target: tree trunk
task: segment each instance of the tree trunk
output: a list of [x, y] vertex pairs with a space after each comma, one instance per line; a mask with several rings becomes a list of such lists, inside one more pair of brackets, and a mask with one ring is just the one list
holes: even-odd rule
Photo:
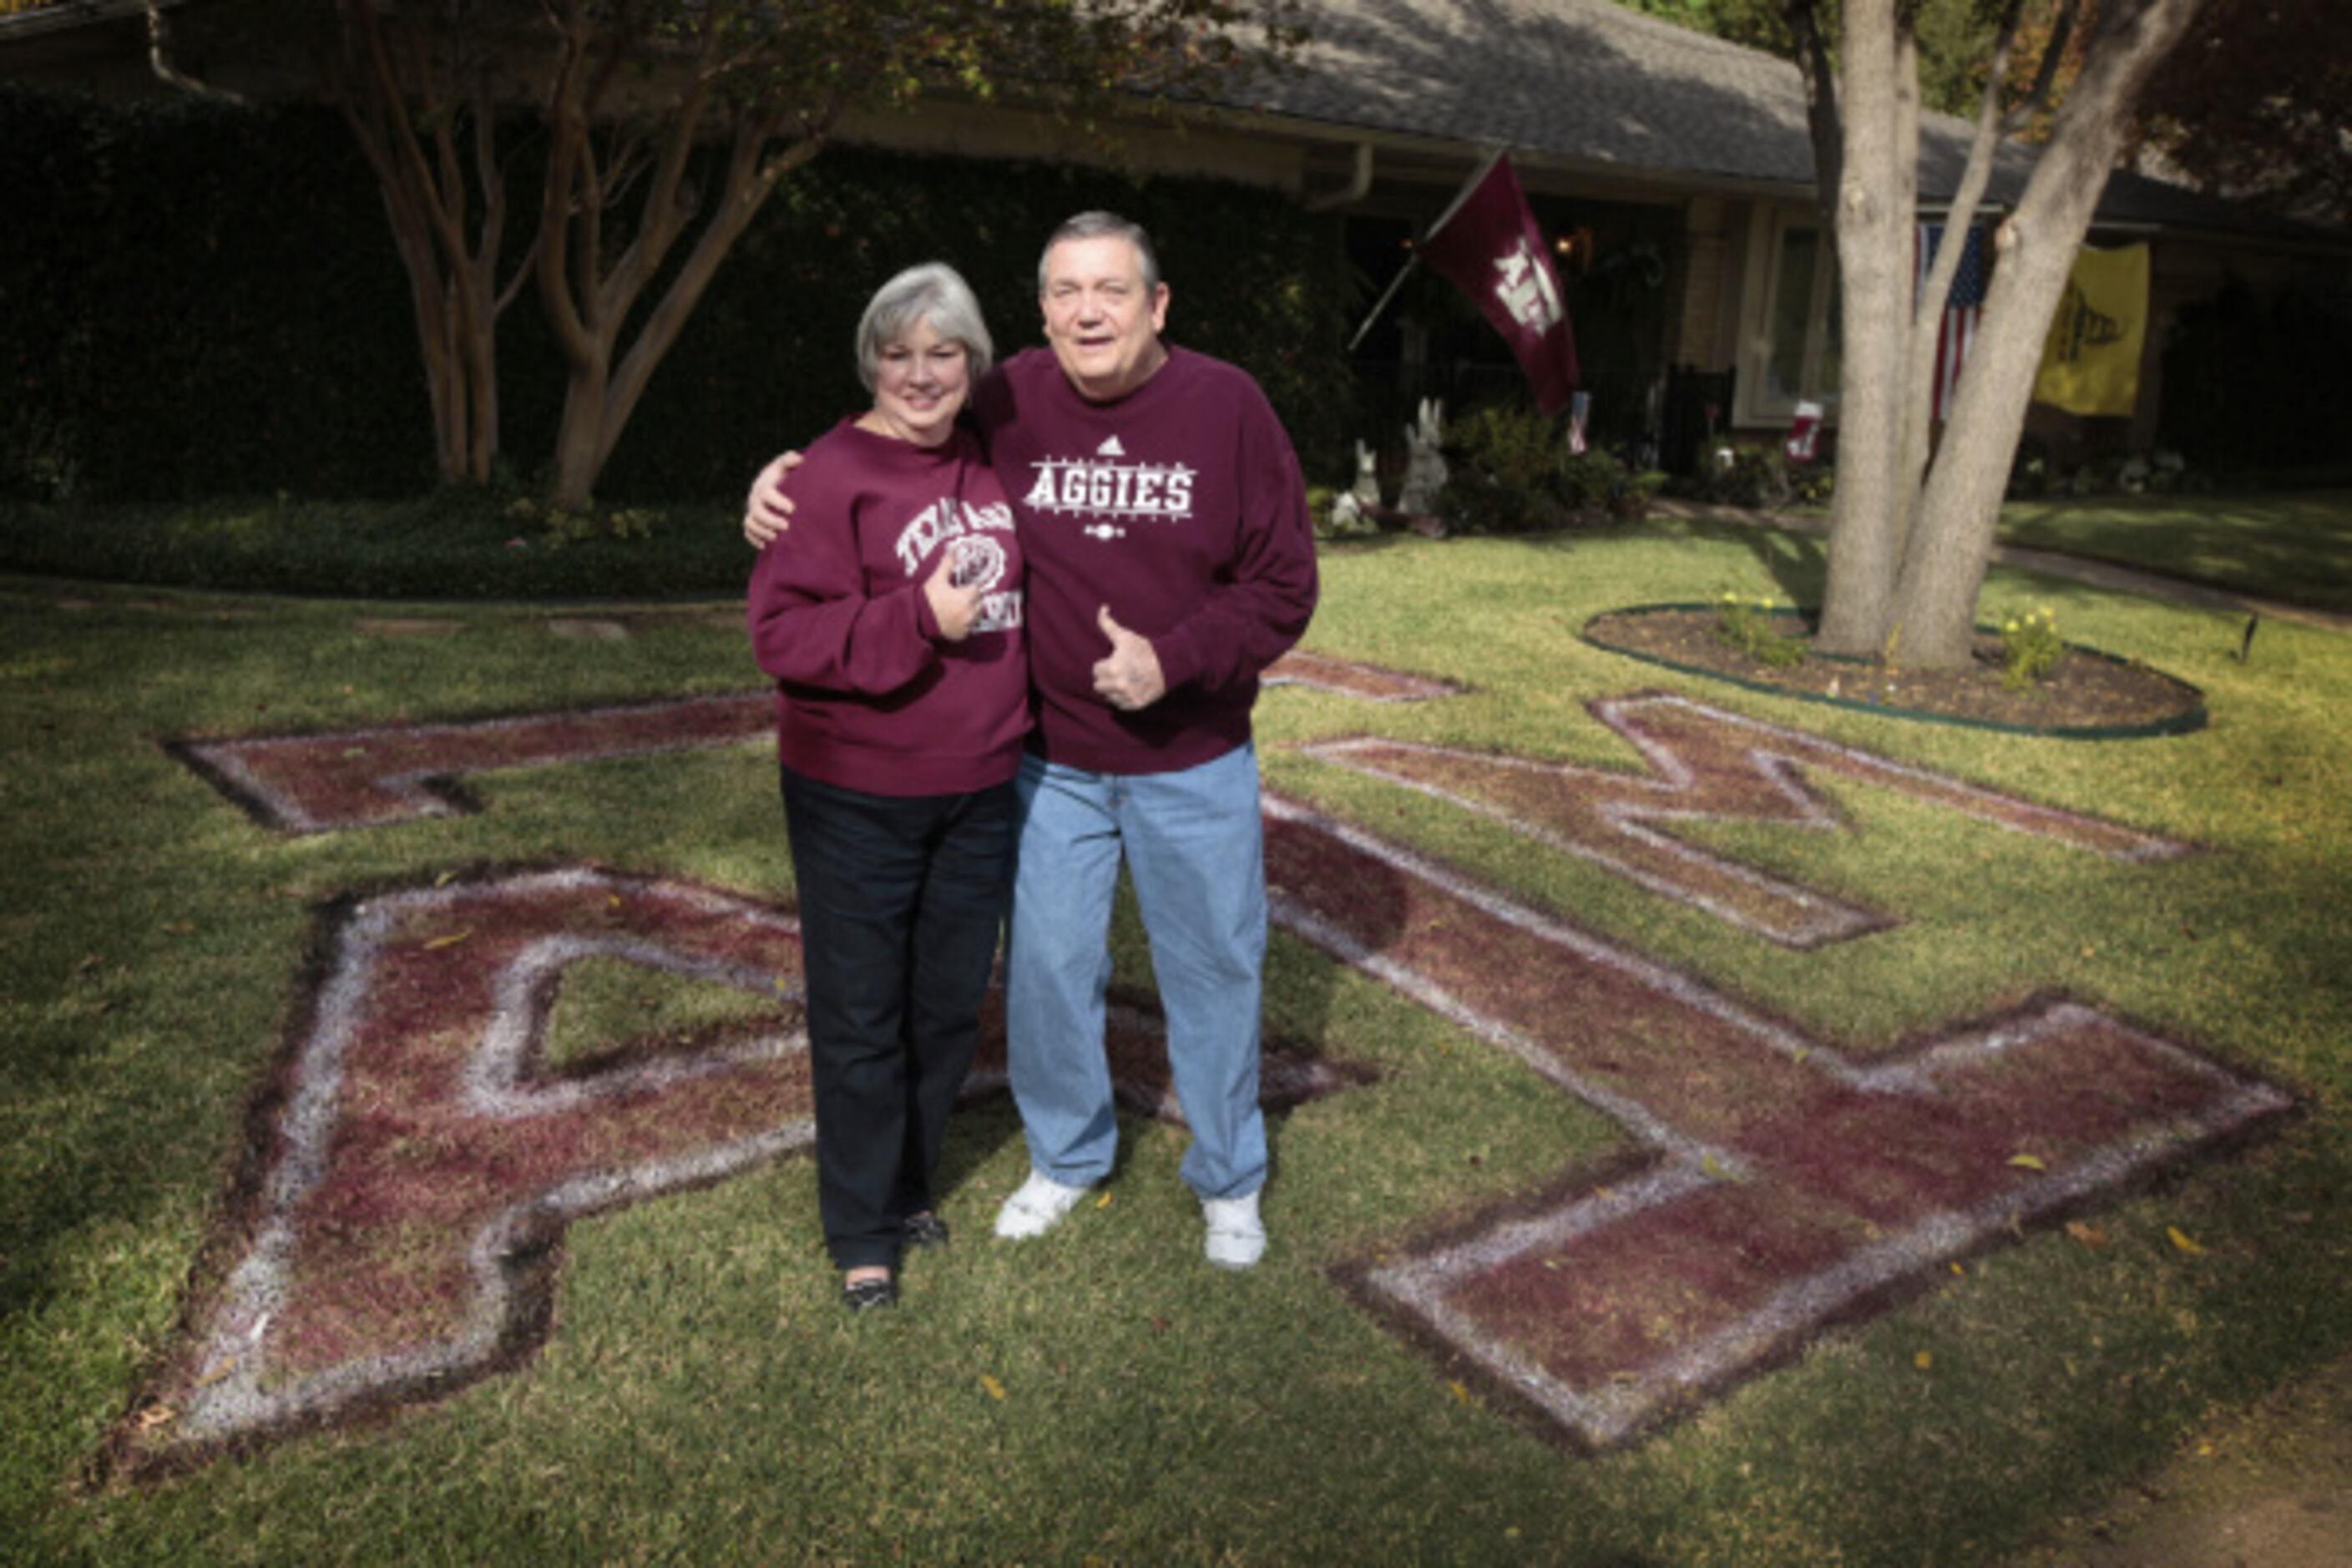
[[606, 453], [604, 427], [610, 381], [606, 362], [600, 353], [584, 364], [572, 365], [556, 437], [548, 500], [557, 509], [572, 511], [584, 510], [592, 502], [593, 489]]
[[1900, 440], [1901, 374], [1908, 334], [1908, 269], [1900, 263], [1912, 220], [1905, 165], [1916, 155], [1887, 132], [1902, 114], [1897, 67], [1902, 58], [1895, 0], [1850, 0], [1844, 12], [1843, 170], [1835, 224], [1843, 343], [1841, 365], [1839, 448], [1822, 620], [1816, 641], [1824, 651], [1871, 657], [1882, 651], [1896, 568], [1892, 523], [1898, 504], [1893, 487]]
[[2049, 326], [2124, 138], [2130, 108], [2141, 86], [2184, 32], [2202, 0], [2144, 0], [2107, 11], [2017, 209], [1996, 240], [1996, 264], [1979, 331], [1942, 444], [1928, 475], [1892, 608], [1907, 661], [1926, 667], [1958, 667], [1971, 655], [1975, 611], [1995, 538], [2000, 509]]
[[[619, 52], [600, 58], [577, 4], [566, 8], [567, 45], [549, 89], [551, 144], [537, 255], [541, 300], [571, 373], [547, 500], [561, 510], [582, 510], [659, 363], [670, 349], [730, 250], [785, 174], [815, 155], [842, 104], [836, 96], [819, 113], [799, 117], [797, 138], [771, 157], [766, 149], [783, 132], [789, 113], [783, 107], [735, 108], [722, 187], [706, 216], [688, 175], [696, 131], [702, 123], [720, 34], [706, 28], [703, 57], [677, 101], [665, 108], [656, 135], [599, 137], [597, 116]], [[604, 219], [620, 192], [643, 178], [635, 230], [617, 257], [606, 257]], [[702, 225], [689, 251], [624, 350], [623, 336], [675, 244], [699, 216]]]
[[[443, 484], [488, 481], [499, 450], [495, 321], [514, 293], [499, 294], [496, 277], [506, 205], [503, 178], [496, 163], [494, 109], [485, 68], [460, 36], [431, 38], [406, 30], [363, 0], [347, 0], [336, 7], [338, 37], [320, 47], [321, 75], [378, 179], [398, 253], [408, 277], [431, 413], [437, 469]], [[457, 143], [465, 117], [472, 115], [476, 176], [484, 203], [478, 226]]]

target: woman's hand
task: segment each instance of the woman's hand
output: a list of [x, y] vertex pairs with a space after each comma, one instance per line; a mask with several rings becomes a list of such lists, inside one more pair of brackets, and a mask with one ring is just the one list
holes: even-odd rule
[[958, 552], [951, 547], [940, 551], [938, 561], [923, 589], [942, 637], [950, 643], [961, 642], [971, 631], [985, 593], [979, 584], [959, 585], [954, 581]]

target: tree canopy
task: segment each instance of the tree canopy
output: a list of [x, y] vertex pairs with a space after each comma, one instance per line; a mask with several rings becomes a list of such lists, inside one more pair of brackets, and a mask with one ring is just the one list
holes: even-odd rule
[[2352, 6], [2340, 0], [2210, 0], [2189, 35], [2154, 78], [2141, 100], [2140, 126], [2144, 142], [2174, 170], [2209, 191], [2249, 200], [2306, 221], [2338, 226], [2352, 224]]
[[1172, 98], [1229, 92], [1254, 71], [1281, 67], [1303, 37], [1289, 0], [246, 0], [205, 11], [214, 47], [279, 53], [285, 37], [308, 39], [318, 81], [341, 110], [382, 185], [395, 247], [408, 273], [444, 480], [484, 480], [499, 458], [498, 319], [526, 290], [538, 300], [569, 368], [568, 396], [549, 468], [549, 499], [563, 509], [582, 507], [656, 369], [738, 237], [783, 178], [823, 150], [845, 112], [904, 110], [925, 99], [1010, 100], [1092, 131], [1096, 146], [1114, 144], [1097, 121], [1163, 108]]

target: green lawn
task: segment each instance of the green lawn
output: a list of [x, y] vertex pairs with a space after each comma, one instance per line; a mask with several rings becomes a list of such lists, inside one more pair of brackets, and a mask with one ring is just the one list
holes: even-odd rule
[[[2084, 1237], [2029, 1226], [1631, 1447], [1592, 1458], [1356, 1306], [1336, 1272], [1625, 1151], [1630, 1135], [1478, 1037], [1286, 935], [1272, 946], [1268, 1026], [1381, 1075], [1277, 1120], [1267, 1264], [1242, 1278], [1202, 1267], [1176, 1130], [1135, 1119], [1109, 1202], [1029, 1247], [990, 1245], [986, 1222], [1026, 1161], [1003, 1100], [960, 1114], [948, 1156], [955, 1247], [915, 1263], [902, 1310], [853, 1322], [834, 1304], [804, 1156], [573, 1226], [562, 1245], [545, 1350], [446, 1397], [143, 1486], [93, 1482], [93, 1456], [171, 1347], [241, 1146], [241, 1123], [301, 1011], [321, 908], [340, 897], [481, 869], [583, 861], [789, 899], [771, 753], [760, 743], [477, 776], [481, 813], [299, 837], [261, 829], [158, 744], [174, 737], [333, 730], [742, 689], [757, 682], [730, 604], [612, 615], [625, 638], [562, 636], [518, 607], [263, 600], [0, 580], [0, 1542], [37, 1561], [732, 1561], [1961, 1563], [1995, 1559], [2166, 1458], [2200, 1424], [2343, 1355], [2352, 1341], [2352, 639], [2290, 626], [2268, 629], [2242, 665], [2232, 621], [1997, 571], [1986, 605], [2053, 602], [2070, 639], [2148, 661], [2206, 689], [2213, 722], [2198, 734], [2102, 745], [1988, 734], [1778, 700], [1636, 665], [1577, 640], [1591, 615], [1623, 605], [1818, 587], [1814, 541], [1668, 528], [1527, 541], [1392, 542], [1328, 554], [1314, 650], [1459, 681], [1466, 695], [1389, 707], [1287, 687], [1259, 706], [1267, 783], [1859, 1056], [2057, 990], [2293, 1089], [2302, 1112], [2263, 1139], [2092, 1205]], [[2133, 865], [2060, 848], [1872, 788], [1828, 781], [1854, 833], [1731, 825], [1692, 831], [1752, 866], [1887, 913], [1887, 930], [1805, 952], [1769, 942], [1482, 818], [1300, 754], [1299, 744], [1360, 733], [1632, 770], [1639, 761], [1583, 704], [1658, 687], [2000, 790], [2194, 843], [2187, 858]], [[591, 1059], [609, 1032], [725, 1023], [674, 987], [602, 972], [562, 1016], [553, 1053]], [[1119, 979], [1147, 984], [1149, 962], [1131, 917], [1118, 934]]]
[[2002, 542], [2073, 554], [2321, 609], [2352, 613], [2352, 491], [2312, 491], [2273, 495], [2112, 497], [2008, 503], [2002, 510]]

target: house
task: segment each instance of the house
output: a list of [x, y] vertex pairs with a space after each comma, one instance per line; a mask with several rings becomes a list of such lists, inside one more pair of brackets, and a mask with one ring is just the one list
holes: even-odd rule
[[[1370, 302], [1486, 151], [1507, 149], [1561, 262], [1601, 430], [1652, 441], [1678, 414], [1663, 400], [1668, 366], [1695, 369], [1707, 429], [1766, 435], [1786, 428], [1801, 398], [1834, 401], [1837, 364], [1834, 268], [1822, 239], [1801, 81], [1791, 64], [1598, 0], [1307, 0], [1311, 37], [1297, 74], [1255, 82], [1226, 102], [1182, 104], [1168, 121], [1140, 121], [1128, 132], [1128, 155], [1149, 171], [1205, 174], [1284, 190], [1308, 209], [1336, 214]], [[2061, 446], [2146, 451], [2155, 444], [2163, 404], [2163, 343], [2178, 312], [2238, 277], [2263, 293], [2315, 265], [2343, 270], [2352, 242], [2121, 172], [2110, 178], [2089, 242], [2151, 245], [2152, 287], [2138, 405], [2129, 420], [2084, 421], [2038, 406], [2029, 429]], [[12, 76], [108, 91], [154, 89], [141, 0], [54, 0], [0, 19], [0, 69]], [[1513, 380], [1503, 347], [1433, 287], [1407, 296], [1367, 335], [1358, 372], [1403, 409], [1425, 391], [1474, 395]], [[1098, 155], [1081, 132], [1019, 108], [938, 100], [916, 115], [853, 119], [841, 134], [907, 151], [1083, 159]], [[1964, 121], [1924, 116], [1920, 180], [1922, 216], [1933, 220], [1957, 184], [1971, 131]], [[2014, 143], [2002, 147], [1985, 205], [1993, 213], [2022, 190], [2034, 153]], [[208, 0], [163, 0], [167, 14], [194, 16]]]

